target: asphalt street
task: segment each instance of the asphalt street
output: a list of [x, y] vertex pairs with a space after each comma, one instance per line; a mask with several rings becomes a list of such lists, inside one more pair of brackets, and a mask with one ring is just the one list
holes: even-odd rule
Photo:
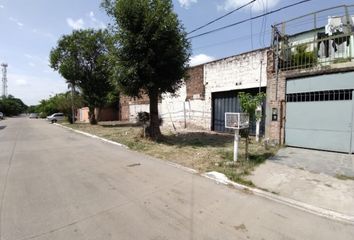
[[320, 217], [294, 208], [216, 183], [208, 179], [172, 166], [166, 162], [72, 132], [41, 120], [22, 118], [12, 118], [0, 122], [0, 240], [68, 240], [149, 239], [153, 240], [174, 239], [179, 240], [206, 239], [210, 240], [243, 239], [312, 239], [354, 239], [354, 226]]

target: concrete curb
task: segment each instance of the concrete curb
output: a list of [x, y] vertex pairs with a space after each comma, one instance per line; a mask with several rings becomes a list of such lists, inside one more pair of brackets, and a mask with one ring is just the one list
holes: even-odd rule
[[121, 147], [128, 149], [129, 149], [129, 147], [123, 144], [112, 141], [101, 137], [99, 137], [96, 135], [91, 134], [78, 130], [62, 125], [61, 124], [53, 123], [55, 125], [71, 131], [87, 136], [92, 138], [97, 139], [101, 141], [115, 145]]
[[354, 216], [347, 215], [337, 212], [319, 207], [295, 200], [277, 195], [266, 191], [255, 188], [253, 188], [234, 182], [230, 180], [226, 183], [222, 182], [217, 179], [207, 175], [208, 174], [202, 174], [203, 177], [210, 179], [218, 183], [218, 184], [229, 185], [233, 186], [236, 189], [249, 192], [261, 197], [295, 208], [306, 212], [330, 219], [351, 224], [354, 224]]
[[[354, 216], [347, 215], [330, 210], [318, 207], [305, 203], [299, 201], [284, 197], [262, 190], [255, 188], [249, 187], [229, 180], [225, 183], [216, 178], [210, 176], [205, 173], [204, 174], [200, 174], [200, 176], [214, 181], [219, 184], [227, 185], [231, 185], [236, 189], [243, 191], [247, 191], [256, 195], [279, 203], [310, 213], [333, 220], [334, 220], [351, 224], [354, 224]], [[129, 149], [129, 147], [125, 145], [91, 134], [82, 131], [76, 130], [66, 126], [60, 124], [54, 123], [54, 125], [58, 126], [71, 131], [108, 143], [127, 149]], [[200, 173], [194, 169], [182, 166], [182, 165], [167, 161], [164, 161], [169, 165], [187, 172], [194, 174]]]

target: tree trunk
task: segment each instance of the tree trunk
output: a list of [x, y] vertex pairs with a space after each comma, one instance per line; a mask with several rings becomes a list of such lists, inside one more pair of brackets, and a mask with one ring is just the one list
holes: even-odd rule
[[97, 124], [97, 122], [95, 114], [95, 108], [93, 107], [89, 107], [89, 121], [91, 125], [93, 125]]
[[160, 126], [160, 122], [158, 112], [158, 94], [154, 92], [152, 94], [150, 91], [149, 95], [150, 101], [150, 120], [149, 133], [149, 137], [154, 140], [156, 140], [160, 138], [161, 136]]
[[101, 107], [97, 107], [99, 108], [95, 108], [97, 109], [96, 116], [96, 120], [98, 123], [101, 119], [100, 118], [101, 116], [101, 112], [102, 108]]

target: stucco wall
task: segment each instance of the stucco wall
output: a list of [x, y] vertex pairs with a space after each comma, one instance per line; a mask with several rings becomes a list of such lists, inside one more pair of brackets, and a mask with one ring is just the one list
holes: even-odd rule
[[[175, 95], [165, 94], [161, 96], [161, 102], [159, 105], [159, 110], [160, 116], [163, 120], [163, 125], [166, 127], [185, 128], [183, 127], [196, 128], [211, 129], [212, 117], [212, 93], [216, 92], [254, 88], [263, 87], [267, 86], [267, 53], [268, 49], [262, 49], [218, 60], [191, 68], [188, 73], [189, 77]], [[144, 111], [149, 112], [148, 103], [145, 98], [138, 102], [131, 99], [121, 98], [121, 106], [129, 105], [129, 121], [135, 121], [136, 115], [139, 111]]]
[[205, 112], [205, 127], [211, 129], [212, 119], [212, 93], [219, 92], [252, 88], [263, 87], [267, 86], [267, 54], [268, 48], [259, 50], [231, 57], [205, 64], [204, 69], [204, 84], [206, 85], [205, 90], [205, 105], [208, 106], [208, 111]]

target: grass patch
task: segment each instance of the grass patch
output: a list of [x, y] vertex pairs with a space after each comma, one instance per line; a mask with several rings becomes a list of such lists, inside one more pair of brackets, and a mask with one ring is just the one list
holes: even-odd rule
[[335, 177], [340, 180], [350, 180], [354, 181], [354, 177], [350, 176], [343, 175], [341, 174], [337, 174]]
[[249, 147], [250, 157], [249, 161], [245, 161], [245, 143], [243, 138], [239, 145], [239, 160], [233, 167], [226, 163], [233, 161], [233, 134], [227, 134], [217, 133], [206, 131], [198, 131], [184, 130], [178, 133], [162, 129], [164, 136], [157, 142], [150, 141], [141, 137], [142, 133], [142, 128], [134, 124], [128, 123], [119, 123], [100, 125], [102, 124], [94, 125], [75, 123], [77, 124], [61, 123], [66, 126], [102, 137], [126, 145], [131, 149], [154, 157], [170, 161], [188, 167], [198, 170], [200, 172], [217, 171], [224, 174], [233, 181], [249, 186], [254, 187], [253, 183], [244, 177], [248, 175], [252, 172], [254, 168], [276, 153], [277, 149], [273, 148], [266, 149], [262, 144], [256, 143], [252, 138]]

